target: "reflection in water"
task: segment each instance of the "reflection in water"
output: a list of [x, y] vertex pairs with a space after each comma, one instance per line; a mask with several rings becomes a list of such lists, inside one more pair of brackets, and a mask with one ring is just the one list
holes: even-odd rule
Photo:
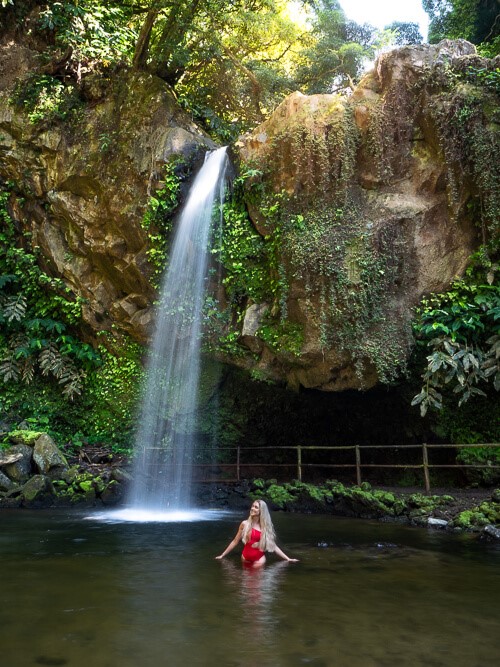
[[254, 567], [243, 564], [236, 564], [229, 560], [221, 560], [221, 564], [225, 582], [230, 590], [235, 594], [235, 600], [239, 603], [241, 644], [244, 646], [249, 640], [249, 629], [251, 633], [251, 640], [255, 647], [251, 661], [238, 663], [245, 667], [252, 665], [257, 652], [267, 655], [272, 655], [274, 651], [278, 621], [277, 611], [279, 606], [280, 592], [280, 583], [285, 571], [289, 566], [288, 562], [282, 561], [261, 567]]

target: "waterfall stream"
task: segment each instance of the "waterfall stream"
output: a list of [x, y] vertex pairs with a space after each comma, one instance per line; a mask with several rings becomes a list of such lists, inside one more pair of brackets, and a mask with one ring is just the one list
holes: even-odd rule
[[200, 367], [202, 312], [206, 288], [211, 226], [215, 201], [223, 202], [224, 184], [227, 161], [226, 148], [221, 148], [207, 154], [205, 161], [194, 181], [179, 219], [162, 285], [155, 326], [146, 372], [146, 381], [136, 438], [132, 485], [129, 497], [129, 508], [150, 512], [177, 512], [189, 509], [191, 504], [192, 463], [196, 445], [195, 424]]

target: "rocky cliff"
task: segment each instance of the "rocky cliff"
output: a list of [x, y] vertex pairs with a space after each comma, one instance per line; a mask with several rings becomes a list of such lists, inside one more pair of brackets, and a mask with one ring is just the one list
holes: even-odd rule
[[[380, 380], [391, 380], [404, 366], [412, 345], [410, 325], [412, 310], [426, 294], [443, 290], [455, 278], [462, 275], [470, 255], [477, 247], [483, 234], [494, 233], [498, 208], [498, 168], [492, 164], [499, 156], [499, 118], [497, 92], [484, 88], [476, 77], [477, 70], [493, 66], [475, 55], [475, 46], [463, 41], [406, 47], [382, 55], [351, 96], [291, 94], [268, 120], [240, 141], [241, 171], [247, 174], [246, 197], [253, 223], [265, 239], [279, 241], [276, 276], [279, 286], [267, 301], [246, 308], [242, 340], [257, 357], [253, 367], [266, 377], [285, 380], [290, 385], [333, 391], [371, 387]], [[285, 320], [299, 332], [299, 352], [269, 344], [268, 327], [278, 328]]]
[[92, 331], [110, 330], [114, 326], [143, 342], [147, 340], [155, 291], [151, 284], [152, 269], [147, 257], [150, 241], [142, 222], [149, 198], [162, 184], [163, 168], [173, 156], [182, 156], [187, 165], [213, 144], [180, 108], [166, 84], [156, 77], [124, 68], [85, 78], [78, 90], [64, 89], [64, 95], [73, 95], [71, 113], [67, 112], [57, 90], [52, 90], [51, 107], [38, 92], [39, 118], [30, 104], [34, 86], [43, 82], [43, 72], [37, 52], [5, 39], [0, 46], [0, 179], [14, 183], [17, 195], [23, 198], [14, 207], [20, 231], [32, 233], [32, 245], [40, 248], [43, 266], [53, 275], [63, 278], [77, 296], [84, 299], [83, 318]]
[[[464, 269], [496, 205], [491, 193], [491, 162], [481, 169], [482, 162], [498, 148], [498, 105], [491, 103], [495, 93], [467, 74], [485, 65], [466, 41], [405, 48], [383, 55], [349, 98], [327, 95], [304, 96], [297, 92], [285, 100], [270, 119], [237, 145], [246, 179], [246, 202], [254, 225], [267, 249], [265, 270], [271, 287], [260, 301], [243, 294], [232, 306], [238, 334], [248, 354], [224, 357], [276, 382], [331, 391], [372, 386], [395, 376], [404, 365], [412, 344], [410, 324], [412, 309], [427, 292], [441, 290]], [[151, 241], [142, 223], [149, 197], [162, 187], [163, 168], [172, 156], [182, 155], [190, 166], [212, 143], [179, 107], [168, 87], [157, 78], [125, 68], [84, 79], [78, 88], [76, 110], [66, 117], [36, 118], [19, 101], [19, 86], [28, 86], [32, 71], [42, 72], [35, 52], [6, 39], [0, 46], [0, 179], [14, 183], [17, 196], [13, 206], [20, 234], [30, 232], [45, 269], [66, 281], [76, 295], [85, 299], [84, 319], [91, 331], [116, 328], [143, 342], [147, 341], [155, 293], [147, 256]], [[472, 127], [476, 132], [476, 154], [467, 142]]]

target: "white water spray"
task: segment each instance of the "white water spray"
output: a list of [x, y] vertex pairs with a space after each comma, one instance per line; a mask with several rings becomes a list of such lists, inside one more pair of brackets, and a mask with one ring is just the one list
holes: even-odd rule
[[202, 314], [207, 278], [210, 232], [214, 204], [217, 199], [223, 204], [224, 181], [227, 164], [226, 147], [207, 154], [204, 164], [195, 179], [180, 218], [171, 251], [168, 268], [164, 275], [155, 329], [147, 367], [147, 378], [136, 439], [132, 486], [128, 503], [130, 509], [150, 512], [181, 511], [189, 510], [191, 502], [192, 463], [196, 445], [194, 435], [200, 367], [200, 353]]

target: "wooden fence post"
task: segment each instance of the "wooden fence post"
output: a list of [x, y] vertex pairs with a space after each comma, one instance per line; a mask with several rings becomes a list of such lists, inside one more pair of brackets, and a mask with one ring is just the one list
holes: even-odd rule
[[302, 462], [301, 449], [301, 445], [297, 446], [297, 475], [298, 481], [302, 481]]
[[359, 445], [355, 445], [356, 467], [356, 477], [357, 485], [360, 486], [361, 484], [361, 462]]
[[426, 493], [430, 495], [430, 485], [429, 470], [428, 455], [427, 444], [423, 443], [422, 447], [423, 461], [424, 476], [425, 488]]
[[239, 483], [240, 479], [240, 446], [237, 446], [237, 452], [236, 471], [237, 480]]

